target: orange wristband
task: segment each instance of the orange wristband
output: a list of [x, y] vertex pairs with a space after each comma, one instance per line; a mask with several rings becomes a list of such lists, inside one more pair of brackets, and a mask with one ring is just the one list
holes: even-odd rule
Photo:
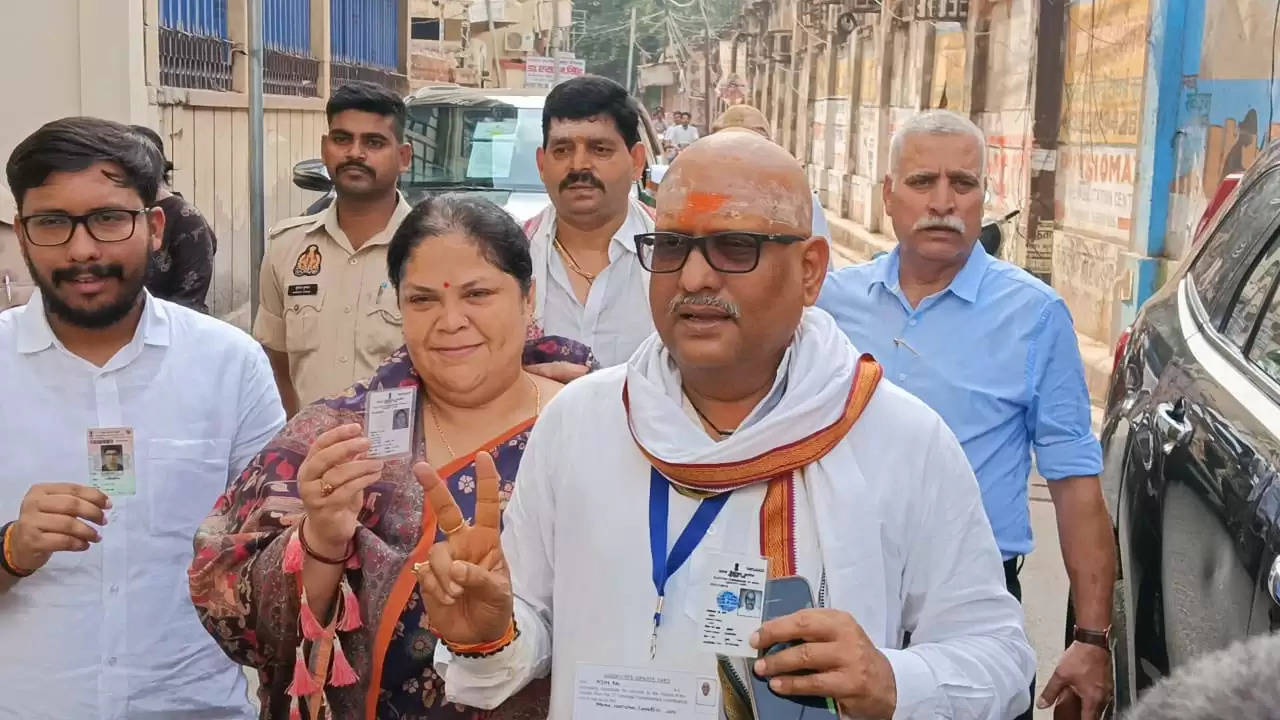
[[4, 528], [3, 536], [0, 540], [0, 545], [3, 545], [3, 569], [10, 574], [16, 577], [27, 577], [34, 573], [34, 570], [25, 570], [21, 568], [14, 562], [12, 554], [12, 530], [14, 526], [14, 522], [9, 522]]
[[465, 644], [452, 643], [442, 637], [441, 639], [452, 654], [457, 656], [474, 658], [490, 656], [504, 649], [513, 642], [520, 635], [513, 617], [507, 629], [502, 636], [495, 640], [483, 643]]

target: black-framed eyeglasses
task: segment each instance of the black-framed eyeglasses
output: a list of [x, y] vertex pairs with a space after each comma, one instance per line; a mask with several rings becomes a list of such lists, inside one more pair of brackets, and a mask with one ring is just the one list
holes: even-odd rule
[[673, 232], [659, 232], [638, 234], [634, 236], [638, 253], [642, 266], [648, 271], [656, 274], [677, 272], [683, 268], [693, 248], [698, 248], [712, 269], [724, 273], [748, 273], [757, 268], [763, 244], [768, 242], [791, 244], [809, 239], [795, 235], [773, 234], [739, 231], [727, 231], [701, 236], [694, 236]]
[[138, 217], [149, 212], [151, 207], [137, 210], [117, 209], [104, 209], [81, 215], [72, 215], [60, 213], [42, 213], [22, 217], [21, 221], [26, 238], [34, 245], [46, 247], [59, 246], [69, 241], [73, 235], [77, 226], [83, 224], [91, 236], [97, 241], [107, 243], [120, 242], [130, 239], [134, 234]]

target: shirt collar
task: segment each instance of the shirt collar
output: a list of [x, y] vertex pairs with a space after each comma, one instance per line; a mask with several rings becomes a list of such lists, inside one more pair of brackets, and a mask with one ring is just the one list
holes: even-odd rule
[[975, 242], [968, 258], [964, 266], [951, 282], [949, 290], [958, 297], [970, 303], [976, 302], [980, 286], [985, 272], [991, 261], [990, 257], [981, 243]]
[[[637, 255], [634, 239], [635, 234], [651, 231], [644, 221], [647, 213], [634, 197], [629, 201], [627, 213], [623, 223], [611, 238], [610, 249], [610, 262], [617, 258], [617, 254], [611, 249], [616, 246]], [[548, 236], [544, 242], [549, 243], [555, 237], [556, 231], [557, 213], [554, 205], [550, 203], [547, 207], [546, 225]]]
[[[374, 235], [363, 247], [389, 243], [392, 235], [412, 209], [403, 194], [397, 191], [397, 205], [387, 224], [382, 231]], [[314, 220], [306, 226], [306, 233], [310, 233], [323, 226], [333, 239], [341, 238], [341, 242], [350, 245], [345, 234], [339, 225], [337, 211], [337, 202], [336, 197], [329, 205], [324, 212], [318, 214]]]
[[[965, 264], [953, 279], [946, 290], [969, 303], [976, 302], [979, 289], [987, 268], [993, 260], [980, 243], [975, 241], [973, 248]], [[899, 273], [900, 267], [900, 248], [896, 246], [892, 252], [873, 261], [875, 265], [868, 288], [868, 293], [878, 285], [882, 285], [891, 292], [898, 293], [900, 289]]]
[[[33, 354], [46, 350], [53, 346], [62, 347], [48, 322], [41, 291], [36, 289], [18, 318], [17, 347], [19, 354]], [[146, 345], [167, 346], [171, 343], [171, 326], [168, 310], [144, 289], [144, 305], [137, 329], [129, 345], [135, 345], [140, 341]]]

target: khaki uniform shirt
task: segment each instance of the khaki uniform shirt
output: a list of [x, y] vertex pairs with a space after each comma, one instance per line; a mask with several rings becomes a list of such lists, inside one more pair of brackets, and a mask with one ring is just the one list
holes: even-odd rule
[[34, 290], [34, 286], [22, 255], [20, 241], [12, 224], [16, 213], [16, 205], [6, 185], [0, 181], [0, 311], [13, 307], [25, 305]]
[[302, 406], [340, 393], [358, 381], [369, 378], [385, 358], [404, 344], [401, 313], [387, 274], [387, 244], [411, 208], [402, 197], [387, 227], [355, 251], [338, 224], [336, 201], [321, 213], [284, 220], [270, 230], [268, 246], [260, 276], [260, 304], [254, 326], [254, 336], [268, 349], [288, 353], [291, 378]]

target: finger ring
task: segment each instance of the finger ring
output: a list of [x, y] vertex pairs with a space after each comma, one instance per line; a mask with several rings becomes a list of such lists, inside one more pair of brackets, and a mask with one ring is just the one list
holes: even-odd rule
[[321, 486], [321, 495], [324, 497], [328, 497], [333, 493], [335, 489], [333, 485], [327, 482], [323, 482]]
[[451, 529], [447, 529], [443, 530], [444, 534], [448, 536], [456, 533], [469, 525], [464, 517], [457, 526]]
[[413, 564], [412, 569], [415, 574], [420, 574], [422, 569], [429, 569], [429, 561], [424, 561], [422, 562], [418, 562]]

